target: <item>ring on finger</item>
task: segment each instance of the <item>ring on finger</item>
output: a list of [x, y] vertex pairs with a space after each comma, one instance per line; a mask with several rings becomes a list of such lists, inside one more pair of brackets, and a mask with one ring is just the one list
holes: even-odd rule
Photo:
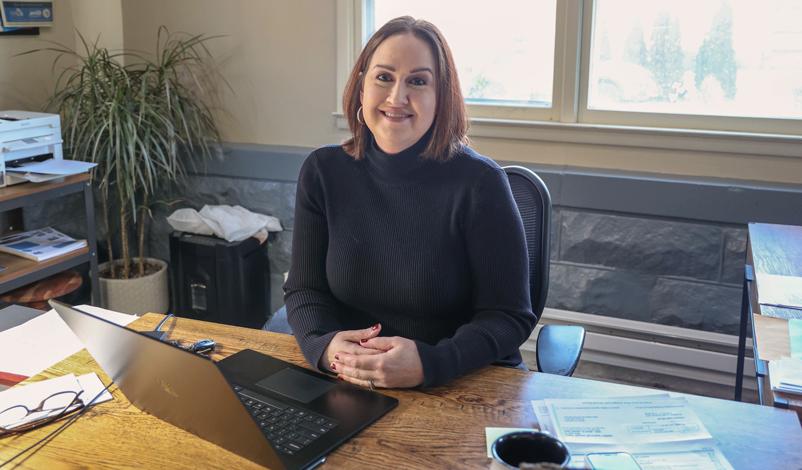
[[368, 378], [369, 390], [373, 391], [375, 390], [375, 386], [373, 380]]

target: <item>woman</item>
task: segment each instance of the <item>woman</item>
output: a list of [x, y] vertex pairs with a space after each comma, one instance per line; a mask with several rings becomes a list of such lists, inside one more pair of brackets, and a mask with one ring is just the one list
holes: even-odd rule
[[342, 145], [320, 148], [309, 156], [302, 167], [298, 183], [291, 268], [284, 287], [289, 323], [309, 363], [338, 375], [341, 379], [367, 387], [394, 387], [437, 386], [490, 363], [521, 364], [519, 346], [528, 338], [536, 323], [529, 299], [527, 255], [522, 224], [504, 173], [497, 164], [469, 149], [464, 104], [450, 49], [435, 25], [405, 16], [388, 22], [372, 36], [357, 60], [344, 93], [344, 108], [353, 137]]

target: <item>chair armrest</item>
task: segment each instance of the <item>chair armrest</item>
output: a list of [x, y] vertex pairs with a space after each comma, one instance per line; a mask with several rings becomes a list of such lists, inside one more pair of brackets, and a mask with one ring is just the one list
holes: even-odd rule
[[538, 369], [542, 372], [566, 376], [571, 376], [577, 367], [584, 343], [585, 331], [582, 326], [562, 325], [547, 325], [540, 329], [537, 340], [536, 354]]
[[275, 312], [262, 328], [264, 330], [272, 332], [289, 334], [293, 334], [291, 327], [288, 322], [286, 306], [283, 306]]

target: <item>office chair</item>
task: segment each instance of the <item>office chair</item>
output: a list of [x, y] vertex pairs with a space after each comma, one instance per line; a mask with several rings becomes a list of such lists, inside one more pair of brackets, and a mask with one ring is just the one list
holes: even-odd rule
[[[528, 252], [529, 278], [533, 312], [539, 320], [546, 303], [549, 279], [549, 250], [551, 202], [549, 192], [542, 180], [531, 170], [518, 166], [503, 167], [508, 177], [513, 196], [522, 218]], [[547, 325], [542, 327], [537, 339], [536, 355], [538, 369], [542, 372], [566, 376], [572, 375], [577, 366], [584, 342], [585, 332], [583, 327], [566, 325]], [[265, 325], [264, 329], [273, 332], [293, 334], [287, 319], [286, 306], [282, 306]]]
[[[545, 306], [548, 291], [550, 258], [551, 197], [543, 181], [531, 170], [518, 166], [508, 166], [503, 168], [507, 175], [515, 202], [519, 210], [523, 223], [529, 259], [530, 296], [534, 313], [539, 320]], [[539, 371], [552, 374], [571, 376], [578, 364], [584, 342], [585, 332], [583, 327], [567, 325], [544, 325], [539, 332], [536, 345], [536, 358]]]

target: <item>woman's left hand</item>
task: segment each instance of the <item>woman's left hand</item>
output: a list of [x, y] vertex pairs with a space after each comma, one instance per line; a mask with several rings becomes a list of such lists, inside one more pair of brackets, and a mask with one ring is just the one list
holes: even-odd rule
[[380, 354], [364, 355], [356, 355], [343, 352], [336, 353], [334, 362], [329, 367], [338, 373], [338, 377], [346, 381], [365, 387], [370, 387], [372, 382], [373, 387], [396, 388], [405, 388], [419, 386], [423, 381], [424, 377], [422, 363], [415, 342], [409, 339], [401, 337], [375, 337], [361, 342], [361, 346], [384, 351]]

